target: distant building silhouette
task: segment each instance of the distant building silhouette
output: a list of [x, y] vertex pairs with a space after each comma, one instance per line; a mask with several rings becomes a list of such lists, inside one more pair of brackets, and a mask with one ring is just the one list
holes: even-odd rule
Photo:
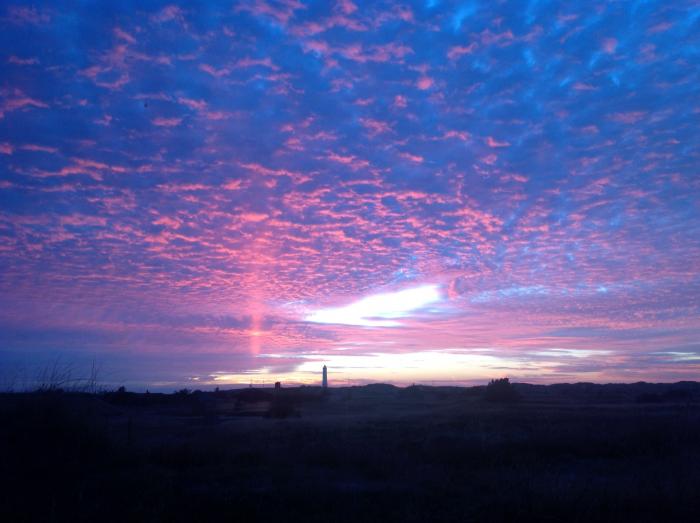
[[281, 382], [277, 381], [279, 382], [275, 382], [275, 389], [281, 389]]
[[324, 389], [328, 387], [327, 372], [327, 368], [325, 364], [323, 367], [322, 387], [324, 388]]

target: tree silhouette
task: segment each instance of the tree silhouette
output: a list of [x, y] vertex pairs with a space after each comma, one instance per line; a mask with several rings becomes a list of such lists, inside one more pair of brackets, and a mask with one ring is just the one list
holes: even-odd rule
[[486, 388], [484, 397], [487, 401], [503, 403], [508, 403], [517, 401], [519, 397], [517, 392], [507, 377], [506, 378], [496, 379], [490, 381]]

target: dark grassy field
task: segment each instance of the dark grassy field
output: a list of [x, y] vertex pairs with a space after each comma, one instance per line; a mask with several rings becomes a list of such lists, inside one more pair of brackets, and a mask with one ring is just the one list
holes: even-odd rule
[[218, 393], [134, 394], [126, 392], [95, 395], [57, 392], [0, 395], [0, 521], [383, 521], [694, 521], [700, 511], [700, 383], [671, 384], [516, 386], [520, 401], [505, 403], [485, 401], [483, 388], [411, 387], [404, 389], [380, 385], [329, 390], [327, 394], [316, 388], [223, 391]]

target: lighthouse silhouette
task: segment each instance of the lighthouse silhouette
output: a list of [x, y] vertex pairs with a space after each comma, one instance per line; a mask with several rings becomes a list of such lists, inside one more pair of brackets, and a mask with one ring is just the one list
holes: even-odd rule
[[328, 386], [327, 373], [327, 369], [326, 365], [323, 366], [322, 381], [322, 386], [325, 390]]

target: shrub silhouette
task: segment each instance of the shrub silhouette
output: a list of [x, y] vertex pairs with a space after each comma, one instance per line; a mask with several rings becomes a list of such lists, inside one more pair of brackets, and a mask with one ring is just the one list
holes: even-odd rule
[[486, 388], [484, 397], [487, 401], [503, 403], [508, 403], [517, 401], [519, 398], [518, 394], [509, 380], [509, 378], [494, 379], [490, 381]]

